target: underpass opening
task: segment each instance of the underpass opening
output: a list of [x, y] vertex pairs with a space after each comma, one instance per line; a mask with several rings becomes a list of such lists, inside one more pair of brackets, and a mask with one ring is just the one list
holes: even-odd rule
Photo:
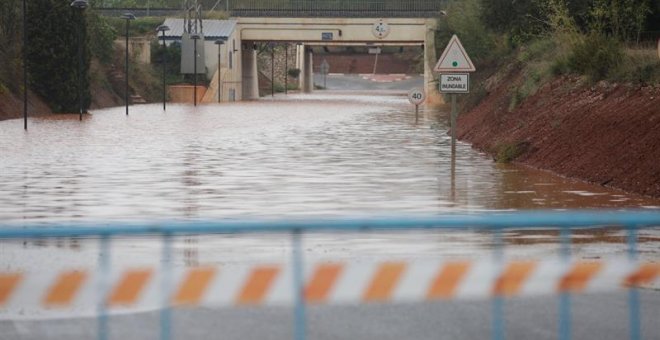
[[[263, 46], [271, 46], [271, 54], [276, 45], [294, 46], [295, 66], [300, 75], [296, 79], [300, 89], [305, 93], [314, 91], [314, 72], [319, 70], [325, 58], [326, 63], [331, 63], [323, 56], [350, 51], [349, 55], [356, 55], [353, 69], [349, 60], [347, 70], [328, 73], [356, 74], [360, 75], [385, 73], [408, 76], [423, 73], [422, 84], [427, 94], [427, 103], [443, 103], [436, 88], [432, 67], [436, 61], [434, 36], [437, 22], [432, 19], [416, 18], [248, 18], [237, 18], [239, 34], [243, 43], [243, 87], [244, 99], [257, 99], [259, 95], [259, 77], [269, 79], [268, 74], [261, 75], [258, 60], [259, 53], [264, 51]], [[400, 63], [405, 72], [393, 71], [378, 68], [377, 59], [387, 54], [385, 63], [392, 65], [392, 60], [396, 54], [405, 51], [418, 54], [418, 70]], [[363, 62], [361, 67], [358, 60], [372, 60], [372, 62]], [[289, 53], [291, 47], [284, 47], [285, 53]], [[343, 60], [333, 64], [344, 64]]]

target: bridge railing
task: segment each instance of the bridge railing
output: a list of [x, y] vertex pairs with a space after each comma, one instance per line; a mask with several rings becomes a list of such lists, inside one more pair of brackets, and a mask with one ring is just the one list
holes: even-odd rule
[[[310, 264], [303, 255], [303, 237], [305, 233], [385, 231], [457, 230], [486, 231], [492, 235], [492, 261], [485, 261], [480, 268], [490, 273], [479, 278], [493, 283], [485, 286], [485, 297], [492, 300], [492, 339], [506, 339], [505, 306], [506, 298], [519, 289], [521, 280], [537, 268], [556, 268], [559, 303], [558, 339], [571, 339], [571, 294], [583, 291], [586, 283], [602, 267], [603, 263], [586, 263], [573, 261], [571, 251], [572, 234], [575, 230], [587, 228], [618, 228], [626, 232], [627, 262], [619, 262], [604, 272], [621, 274], [625, 280], [617, 279], [628, 291], [629, 325], [630, 339], [641, 339], [640, 300], [637, 285], [654, 280], [660, 275], [660, 263], [639, 264], [637, 246], [639, 229], [660, 226], [660, 213], [644, 211], [614, 212], [529, 212], [417, 217], [273, 221], [234, 221], [147, 223], [125, 223], [113, 225], [78, 224], [49, 227], [26, 225], [0, 224], [0, 241], [53, 238], [99, 238], [99, 260], [95, 275], [78, 271], [66, 272], [49, 288], [47, 296], [38, 301], [56, 306], [67, 304], [89, 276], [94, 278], [97, 292], [98, 340], [108, 339], [108, 312], [116, 304], [131, 303], [149, 279], [158, 280], [163, 293], [157, 303], [160, 310], [160, 339], [171, 339], [171, 309], [178, 304], [199, 303], [205, 289], [210, 289], [215, 268], [200, 268], [181, 273], [179, 268], [172, 268], [173, 237], [190, 235], [289, 234], [291, 238], [291, 260], [287, 268], [257, 267], [247, 281], [249, 286], [235, 302], [254, 306], [264, 299], [265, 289], [281, 275], [280, 289], [288, 284], [287, 292], [279, 295], [284, 303], [294, 307], [294, 335], [296, 340], [306, 339], [306, 321], [305, 310], [308, 303], [325, 301], [323, 289], [311, 289], [310, 285], [319, 285], [327, 291], [328, 281], [337, 276], [338, 264], [317, 266], [315, 275], [310, 279], [305, 267]], [[545, 267], [522, 261], [505, 266], [503, 232], [518, 230], [554, 229], [559, 234], [560, 260]], [[156, 236], [162, 239], [161, 267], [157, 276], [145, 270], [128, 271], [112, 289], [110, 280], [117, 276], [110, 264], [112, 239], [139, 236]], [[379, 265], [372, 283], [371, 292], [364, 295], [366, 301], [386, 302], [405, 270], [405, 265], [399, 262], [387, 262]], [[428, 276], [432, 283], [425, 297], [447, 298], [452, 294], [449, 286], [456, 283], [458, 273], [467, 271], [465, 263], [446, 263], [438, 276]], [[0, 268], [0, 311], [12, 302], [13, 291], [19, 289], [22, 281], [30, 283], [21, 272], [4, 272]], [[418, 264], [423, 272], [430, 272], [435, 265]], [[179, 290], [175, 289], [174, 280], [180, 280]], [[449, 282], [442, 282], [442, 275], [448, 276]], [[378, 279], [388, 281], [379, 286]], [[38, 284], [42, 284], [43, 278], [37, 278]], [[31, 291], [26, 295], [39, 295]]]
[[446, 1], [440, 0], [411, 0], [403, 1], [381, 0], [292, 0], [276, 1], [244, 0], [230, 3], [232, 15], [248, 17], [433, 17], [438, 16], [440, 12], [446, 5]]
[[[231, 16], [246, 17], [358, 17], [372, 18], [419, 17], [423, 18], [439, 16], [441, 10], [445, 8], [448, 0], [314, 0], [229, 0], [228, 5], [218, 6], [217, 10], [229, 10]], [[149, 8], [147, 1], [138, 1], [134, 8], [116, 8], [110, 5], [98, 6], [96, 9], [105, 15], [112, 16], [118, 16], [127, 10], [138, 16], [153, 15], [179, 15], [184, 12], [180, 7], [158, 8]], [[211, 8], [204, 7], [203, 10], [210, 10]]]

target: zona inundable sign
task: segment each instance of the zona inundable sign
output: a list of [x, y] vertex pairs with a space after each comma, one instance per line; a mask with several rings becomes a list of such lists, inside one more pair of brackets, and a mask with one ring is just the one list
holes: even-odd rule
[[440, 78], [440, 92], [445, 93], [469, 93], [469, 74], [465, 73], [466, 74], [442, 74]]

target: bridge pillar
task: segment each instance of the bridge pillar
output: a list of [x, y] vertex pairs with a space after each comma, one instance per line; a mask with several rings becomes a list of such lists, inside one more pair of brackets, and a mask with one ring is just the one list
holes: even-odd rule
[[433, 19], [428, 19], [426, 26], [426, 30], [424, 46], [424, 90], [427, 95], [426, 104], [429, 105], [437, 105], [444, 104], [444, 100], [441, 94], [439, 93], [437, 80], [433, 69], [437, 61], [435, 38], [435, 33], [437, 26], [437, 21]]
[[313, 67], [313, 51], [310, 49], [304, 49], [304, 74], [303, 78], [305, 79], [304, 82], [303, 93], [310, 93], [314, 90]]
[[259, 98], [258, 74], [257, 61], [257, 54], [256, 45], [249, 41], [242, 44], [242, 63], [243, 71], [242, 69], [243, 100], [255, 100]]

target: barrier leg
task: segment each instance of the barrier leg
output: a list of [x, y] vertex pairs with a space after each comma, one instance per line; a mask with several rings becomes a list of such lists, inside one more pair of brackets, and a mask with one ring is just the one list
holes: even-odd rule
[[[505, 329], [504, 308], [505, 302], [503, 296], [493, 296], [491, 307], [492, 313], [492, 340], [504, 340], [506, 331]], [[501, 229], [495, 230], [493, 235], [494, 251], [494, 257], [501, 271], [503, 256], [503, 252], [502, 233]]]
[[98, 289], [99, 294], [97, 308], [98, 312], [97, 327], [97, 340], [107, 340], [109, 331], [108, 328], [108, 317], [106, 299], [108, 288], [110, 273], [111, 258], [110, 235], [102, 235], [100, 241], [99, 267], [100, 275]]
[[172, 234], [166, 233], [162, 235], [163, 237], [162, 262], [161, 294], [160, 331], [160, 340], [171, 340], [171, 314], [170, 301], [172, 260], [171, 262], [172, 244]]
[[[572, 336], [572, 328], [571, 297], [570, 293], [560, 292], [559, 309], [559, 339], [564, 340], [570, 340]], [[568, 262], [570, 261], [571, 253], [571, 237], [570, 230], [566, 228], [562, 228], [560, 231], [560, 256], [563, 261]]]
[[[640, 301], [638, 288], [631, 286], [628, 293], [629, 307], [629, 335], [631, 340], [641, 340]], [[630, 260], [637, 260], [637, 232], [634, 225], [628, 228], [628, 252]]]
[[292, 250], [294, 297], [295, 306], [294, 315], [294, 340], [305, 340], [306, 336], [306, 318], [305, 311], [304, 290], [303, 283], [304, 279], [303, 274], [303, 263], [301, 237], [301, 233], [300, 230], [295, 230], [292, 235]]

